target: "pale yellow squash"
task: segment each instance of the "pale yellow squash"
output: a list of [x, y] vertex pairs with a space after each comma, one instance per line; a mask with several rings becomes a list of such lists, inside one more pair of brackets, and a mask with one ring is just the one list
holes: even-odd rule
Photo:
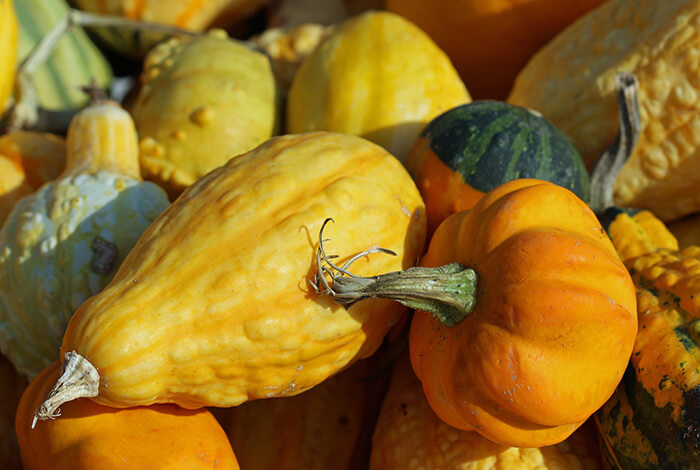
[[13, 88], [17, 50], [18, 32], [16, 15], [13, 6], [13, 0], [0, 0], [0, 115], [4, 109], [11, 94]]
[[700, 3], [696, 0], [610, 0], [580, 19], [562, 32], [536, 54], [519, 74], [508, 101], [540, 111], [569, 137], [590, 166], [615, 137], [617, 130], [617, 111], [615, 99], [614, 76], [619, 70], [633, 72], [639, 80], [639, 109], [643, 128], [638, 142], [630, 158], [620, 173], [614, 185], [614, 200], [617, 205], [649, 209], [664, 221], [672, 220], [700, 209], [700, 120]]
[[327, 130], [362, 136], [384, 147], [403, 162], [407, 159], [410, 148], [424, 125], [437, 115], [453, 107], [471, 101], [470, 95], [447, 57], [426, 34], [413, 24], [394, 13], [371, 11], [346, 20], [302, 63], [293, 81], [288, 98], [287, 117], [288, 131], [295, 133], [314, 130]]

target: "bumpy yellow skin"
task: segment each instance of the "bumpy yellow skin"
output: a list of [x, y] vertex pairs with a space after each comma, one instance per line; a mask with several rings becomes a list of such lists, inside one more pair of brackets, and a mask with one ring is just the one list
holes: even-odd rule
[[360, 258], [351, 268], [358, 276], [404, 269], [415, 264], [425, 243], [426, 224], [423, 202], [414, 183], [400, 162], [379, 147], [357, 137], [331, 133], [312, 133], [274, 138], [249, 153], [234, 158], [188, 188], [144, 233], [106, 289], [84, 303], [72, 318], [63, 340], [62, 352], [77, 351], [96, 367], [101, 377], [97, 402], [120, 407], [170, 401], [187, 408], [206, 406], [234, 406], [250, 399], [295, 395], [309, 389], [354, 361], [374, 353], [388, 329], [400, 316], [404, 308], [392, 301], [367, 300], [344, 309], [329, 296], [317, 295], [309, 285], [316, 269], [316, 247], [320, 228], [325, 218], [334, 217], [338, 224], [329, 224], [324, 232], [326, 252], [339, 255], [338, 264], [376, 244], [394, 251], [398, 256], [376, 254]]
[[565, 441], [556, 445], [537, 448], [520, 448], [503, 446], [489, 441], [476, 432], [456, 429], [441, 421], [432, 410], [423, 394], [421, 384], [413, 372], [407, 356], [396, 363], [391, 384], [383, 405], [373, 438], [370, 470], [483, 470], [492, 469], [525, 470], [563, 469], [572, 470], [592, 470], [601, 468], [599, 450], [587, 424], [578, 430]]
[[621, 70], [633, 72], [639, 78], [639, 105], [643, 129], [637, 145], [615, 182], [614, 197], [616, 205], [649, 209], [663, 220], [671, 220], [700, 209], [700, 193], [696, 189], [700, 183], [700, 83], [697, 78], [700, 71], [700, 3], [694, 0], [610, 0], [573, 24], [538, 52], [519, 74], [508, 100], [513, 103], [539, 110], [568, 136], [590, 166], [614, 139], [617, 131], [617, 110], [615, 102], [614, 75]]
[[144, 178], [158, 182], [173, 196], [213, 169], [224, 164], [233, 156], [250, 150], [272, 136], [276, 132], [278, 115], [275, 79], [268, 57], [238, 42], [227, 38], [224, 34], [213, 33], [195, 39], [171, 40], [156, 47], [147, 55], [141, 77], [142, 87], [132, 112], [138, 133], [142, 173]]
[[13, 0], [0, 0], [0, 44], [3, 44], [0, 48], [0, 114], [4, 110], [13, 87], [15, 71], [15, 65], [17, 53], [17, 44], [18, 36], [17, 21], [13, 5]]
[[623, 261], [634, 257], [641, 256], [659, 249], [676, 250], [680, 247], [676, 238], [663, 223], [649, 211], [640, 211], [635, 214], [619, 213], [607, 228], [608, 234], [620, 257]]
[[406, 161], [411, 145], [425, 124], [439, 114], [455, 106], [471, 101], [470, 95], [447, 57], [423, 31], [398, 15], [386, 12], [368, 12], [345, 21], [303, 62], [297, 73], [290, 89], [287, 112], [287, 124], [289, 132], [301, 132], [313, 130], [327, 130], [362, 136], [384, 147], [401, 160]]

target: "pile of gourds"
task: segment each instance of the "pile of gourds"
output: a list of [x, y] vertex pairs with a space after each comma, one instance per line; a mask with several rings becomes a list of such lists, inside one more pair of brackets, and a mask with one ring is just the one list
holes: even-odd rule
[[289, 469], [700, 468], [700, 214], [700, 33], [700, 4], [693, 0], [589, 0], [584, 2], [405, 0], [255, 0], [104, 2], [81, 0], [0, 0], [0, 309], [0, 467], [10, 469], [172, 468]]

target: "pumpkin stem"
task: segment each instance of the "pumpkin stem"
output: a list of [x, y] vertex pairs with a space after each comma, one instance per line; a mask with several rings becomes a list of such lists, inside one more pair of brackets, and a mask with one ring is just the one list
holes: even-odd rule
[[[371, 277], [357, 276], [348, 271], [348, 266], [358, 259], [369, 254], [379, 252], [395, 255], [392, 251], [378, 247], [372, 248], [353, 257], [340, 268], [329, 260], [338, 256], [327, 256], [323, 247], [324, 240], [322, 234], [326, 224], [333, 219], [326, 219], [319, 233], [319, 246], [317, 254], [317, 270], [314, 281], [309, 281], [316, 292], [322, 295], [331, 295], [338, 303], [348, 308], [358, 301], [370, 298], [383, 298], [397, 301], [411, 308], [430, 312], [445, 326], [455, 326], [474, 310], [476, 299], [477, 276], [475, 271], [459, 263], [452, 263], [437, 267], [413, 267], [402, 271], [386, 273]], [[326, 274], [330, 279], [330, 284], [326, 278]]]
[[65, 403], [83, 397], [93, 397], [98, 395], [100, 379], [97, 369], [85, 358], [76, 352], [72, 351], [66, 354], [62, 370], [62, 374], [48, 394], [46, 399], [34, 413], [31, 428], [34, 429], [38, 420], [56, 419], [60, 415], [60, 406]]
[[591, 202], [590, 206], [597, 214], [601, 214], [608, 208], [614, 206], [613, 197], [613, 187], [615, 180], [630, 156], [641, 132], [641, 122], [639, 113], [637, 96], [638, 82], [634, 74], [627, 72], [618, 72], [615, 77], [615, 85], [618, 108], [619, 124], [618, 134], [614, 142], [598, 159], [593, 166], [591, 178]]

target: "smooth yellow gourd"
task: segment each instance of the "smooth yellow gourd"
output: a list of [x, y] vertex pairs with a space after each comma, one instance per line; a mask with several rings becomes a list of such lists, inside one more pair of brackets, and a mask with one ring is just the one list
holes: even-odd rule
[[414, 265], [422, 252], [426, 231], [425, 207], [414, 183], [400, 162], [378, 146], [356, 136], [319, 132], [273, 138], [251, 152], [236, 157], [193, 184], [145, 231], [106, 289], [86, 301], [74, 314], [64, 336], [61, 350], [67, 355], [66, 371], [39, 416], [50, 417], [61, 402], [83, 395], [110, 406], [123, 407], [170, 401], [187, 408], [237, 405], [252, 399], [298, 395], [361, 358], [371, 355], [405, 309], [399, 304], [382, 300], [369, 300], [345, 309], [329, 297], [317, 294], [310, 284], [315, 278], [319, 231], [326, 218], [333, 217], [339, 224], [329, 224], [324, 233], [326, 251], [339, 254], [339, 264], [376, 245], [391, 249], [397, 256], [378, 254], [363, 256], [352, 264], [358, 274], [395, 271]]
[[394, 13], [371, 11], [346, 20], [303, 62], [294, 79], [289, 94], [287, 113], [287, 130], [294, 133], [315, 130], [327, 130], [362, 136], [384, 147], [403, 162], [407, 159], [410, 148], [424, 125], [437, 115], [455, 106], [469, 102], [471, 99], [464, 85], [447, 57], [426, 34], [413, 24]]
[[18, 32], [16, 15], [13, 6], [13, 0], [0, 0], [0, 102], [0, 115], [4, 109], [11, 94], [14, 82], [15, 68], [17, 53]]
[[695, 0], [610, 0], [580, 19], [556, 37], [536, 54], [519, 74], [508, 101], [540, 111], [569, 137], [590, 166], [615, 137], [617, 129], [614, 77], [621, 70], [633, 72], [639, 80], [639, 109], [643, 128], [638, 143], [614, 184], [614, 201], [617, 205], [649, 209], [665, 222], [700, 209], [700, 105], [700, 82], [697, 78], [700, 71], [700, 3]]

